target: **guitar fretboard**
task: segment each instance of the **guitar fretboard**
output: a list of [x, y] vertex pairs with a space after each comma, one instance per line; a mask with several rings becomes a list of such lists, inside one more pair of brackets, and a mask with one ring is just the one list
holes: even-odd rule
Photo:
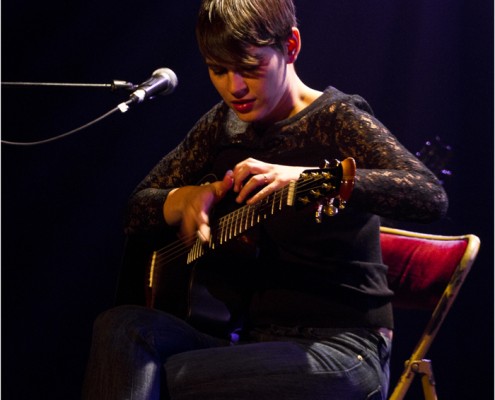
[[187, 264], [193, 262], [205, 254], [208, 249], [214, 250], [218, 246], [222, 245], [244, 233], [244, 232], [281, 210], [286, 206], [290, 206], [294, 204], [295, 185], [296, 181], [292, 181], [288, 186], [271, 194], [260, 202], [253, 205], [246, 205], [220, 218], [211, 230], [210, 241], [205, 245], [198, 238], [187, 255]]

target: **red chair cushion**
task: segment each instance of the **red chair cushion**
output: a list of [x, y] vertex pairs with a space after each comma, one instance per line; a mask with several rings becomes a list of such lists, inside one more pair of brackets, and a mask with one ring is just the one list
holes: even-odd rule
[[466, 249], [467, 240], [448, 240], [417, 238], [381, 232], [381, 241], [383, 261], [389, 267], [387, 275], [389, 286], [395, 293], [393, 303], [395, 307], [413, 309], [433, 309], [440, 298], [456, 267], [459, 263]]

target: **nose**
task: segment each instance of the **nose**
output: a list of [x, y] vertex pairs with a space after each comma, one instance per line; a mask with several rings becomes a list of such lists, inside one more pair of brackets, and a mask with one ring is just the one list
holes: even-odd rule
[[245, 81], [243, 76], [238, 72], [233, 71], [229, 71], [228, 73], [229, 79], [229, 90], [232, 94], [235, 97], [240, 98], [244, 96], [247, 92], [248, 88]]

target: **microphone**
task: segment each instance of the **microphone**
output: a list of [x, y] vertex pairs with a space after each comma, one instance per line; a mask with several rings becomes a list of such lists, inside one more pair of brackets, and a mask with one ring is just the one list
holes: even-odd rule
[[166, 95], [172, 93], [175, 89], [178, 83], [177, 75], [170, 69], [166, 68], [160, 68], [153, 72], [152, 77], [139, 85], [137, 87], [130, 96], [130, 103], [140, 103], [147, 99], [151, 99], [156, 95]]

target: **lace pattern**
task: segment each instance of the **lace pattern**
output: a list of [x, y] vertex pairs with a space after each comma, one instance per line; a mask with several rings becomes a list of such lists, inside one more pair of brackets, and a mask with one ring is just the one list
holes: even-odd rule
[[[267, 128], [245, 123], [237, 119], [234, 113], [222, 102], [216, 105], [198, 121], [178, 147], [162, 158], [131, 194], [125, 226], [126, 234], [166, 228], [162, 213], [163, 204], [169, 191], [173, 188], [196, 183], [213, 169], [217, 158], [225, 148], [234, 147], [243, 148], [247, 153], [267, 161], [298, 165], [304, 162], [309, 166], [321, 165], [321, 157], [342, 159], [346, 157], [354, 157], [357, 165], [356, 185], [348, 206], [355, 212], [371, 213], [388, 218], [418, 222], [429, 222], [445, 215], [448, 204], [447, 196], [438, 178], [396, 139], [382, 123], [375, 118], [369, 105], [359, 96], [345, 94], [332, 87], [328, 87], [322, 96], [298, 114]], [[313, 152], [307, 149], [318, 149]]]

